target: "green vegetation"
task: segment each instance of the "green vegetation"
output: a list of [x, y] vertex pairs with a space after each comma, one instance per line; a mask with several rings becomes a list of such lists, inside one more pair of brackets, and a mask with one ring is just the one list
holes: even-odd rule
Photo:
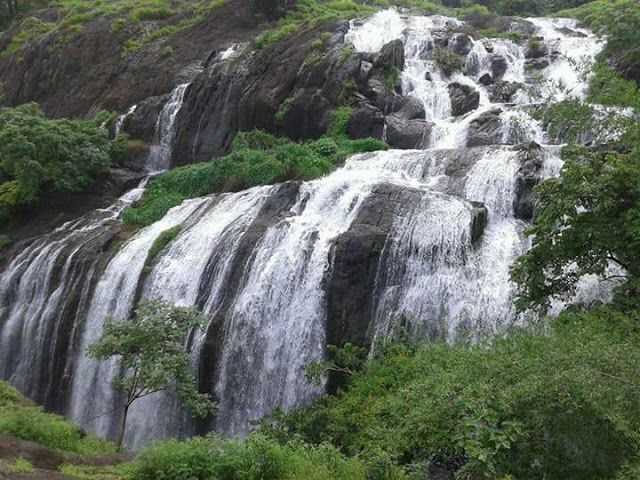
[[48, 120], [35, 104], [27, 104], [13, 109], [7, 108], [0, 109], [0, 219], [5, 221], [25, 207], [31, 207], [48, 194], [56, 192], [76, 192], [83, 191], [90, 187], [98, 176], [106, 172], [111, 162], [122, 154], [122, 144], [109, 140], [107, 131], [99, 126], [102, 121], [100, 117], [93, 120]]
[[432, 55], [435, 62], [442, 70], [445, 75], [450, 76], [454, 73], [461, 71], [464, 67], [465, 61], [464, 57], [457, 54], [448, 49], [442, 48], [437, 48]]
[[420, 346], [393, 345], [353, 377], [349, 389], [335, 397], [327, 397], [311, 408], [278, 417], [263, 428], [269, 435], [282, 440], [293, 437], [314, 444], [330, 442], [349, 456], [357, 456], [366, 464], [370, 478], [388, 478], [395, 467], [402, 466], [408, 475], [423, 472], [429, 462], [448, 466], [462, 479], [568, 479], [583, 480], [613, 478], [626, 464], [634, 461], [639, 451], [640, 403], [636, 371], [640, 355], [640, 330], [637, 315], [626, 316], [609, 307], [587, 312], [566, 313], [553, 323], [550, 335], [542, 335], [532, 331], [515, 331], [505, 338], [472, 347], [441, 344]]
[[116, 450], [113, 445], [81, 432], [79, 428], [69, 423], [59, 416], [43, 412], [41, 408], [24, 399], [17, 391], [5, 383], [0, 381], [0, 434], [13, 436], [20, 439], [36, 442], [46, 447], [66, 452], [70, 452], [89, 456], [112, 453]]
[[[569, 141], [575, 141], [581, 132], [590, 128], [618, 131], [620, 138], [615, 144], [593, 149], [577, 145], [569, 145], [563, 149], [562, 156], [565, 163], [560, 177], [547, 180], [537, 188], [538, 200], [536, 220], [529, 232], [535, 239], [532, 249], [518, 261], [513, 270], [513, 276], [519, 286], [518, 306], [523, 309], [528, 308], [546, 309], [554, 299], [562, 299], [572, 296], [580, 277], [590, 274], [607, 277], [621, 284], [617, 290], [621, 301], [635, 303], [640, 289], [640, 186], [637, 180], [640, 176], [640, 124], [635, 117], [611, 115], [606, 118], [595, 114], [591, 106], [576, 102], [565, 102], [551, 108], [547, 114], [556, 117], [550, 122], [565, 129]], [[589, 101], [617, 107], [636, 108], [640, 107], [640, 90], [635, 83], [621, 78], [609, 67], [599, 65], [590, 84]]]
[[571, 10], [564, 10], [558, 13], [559, 16], [567, 16], [579, 19], [596, 31], [608, 35], [607, 44], [602, 57], [616, 65], [618, 71], [627, 78], [635, 76], [636, 80], [640, 71], [640, 31], [637, 27], [640, 23], [640, 4], [635, 0], [596, 0]]
[[162, 232], [156, 239], [149, 250], [145, 264], [146, 269], [150, 267], [153, 263], [159, 253], [173, 241], [180, 233], [182, 228], [180, 224], [176, 226]]
[[106, 360], [114, 357], [118, 357], [121, 367], [121, 372], [113, 381], [114, 388], [124, 394], [124, 403], [122, 407], [122, 422], [117, 443], [118, 447], [122, 446], [129, 409], [139, 399], [170, 388], [175, 389], [177, 395], [196, 417], [205, 417], [213, 412], [214, 406], [207, 395], [199, 393], [190, 367], [190, 351], [185, 350], [184, 341], [190, 330], [206, 326], [206, 319], [193, 310], [173, 307], [161, 302], [150, 301], [139, 304], [133, 317], [122, 322], [122, 319], [110, 320], [105, 324], [101, 338], [87, 349], [89, 356], [98, 360]]
[[280, 444], [269, 438], [262, 435], [254, 435], [245, 441], [225, 441], [215, 437], [197, 438], [183, 442], [169, 441], [153, 446], [141, 454], [134, 463], [130, 475], [131, 480], [183, 480], [187, 478], [197, 480], [286, 480], [365, 480], [364, 467], [355, 459], [348, 459], [343, 456], [333, 447], [329, 445], [308, 446], [300, 442], [288, 442]]
[[10, 473], [19, 474], [28, 474], [33, 472], [33, 465], [27, 460], [22, 458], [18, 458], [12, 463], [7, 465], [8, 469]]
[[[135, 51], [156, 40], [170, 36], [205, 20], [208, 14], [223, 5], [225, 0], [200, 0], [176, 2], [169, 0], [58, 0], [53, 4], [60, 12], [58, 20], [46, 21], [39, 17], [36, 10], [47, 6], [45, 2], [28, 2], [21, 8], [25, 13], [19, 18], [20, 26], [18, 33], [13, 36], [9, 45], [0, 55], [7, 55], [16, 53], [27, 43], [51, 33], [57, 33], [62, 41], [67, 37], [81, 31], [87, 23], [97, 18], [109, 18], [112, 22], [112, 29], [115, 33], [123, 31], [128, 26], [131, 30], [127, 35], [129, 39], [125, 46], [126, 54]], [[147, 23], [146, 28], [138, 29], [139, 23]]]
[[209, 162], [178, 168], [153, 179], [139, 204], [126, 210], [123, 218], [126, 223], [143, 226], [157, 221], [171, 208], [190, 198], [220, 192], [237, 191], [251, 187], [290, 180], [310, 180], [329, 173], [343, 162], [347, 156], [357, 153], [386, 149], [385, 143], [373, 139], [349, 140], [346, 136], [346, 126], [352, 111], [346, 106], [336, 111], [330, 130], [326, 136], [314, 141], [297, 143], [259, 131], [240, 133], [235, 140], [231, 154]]

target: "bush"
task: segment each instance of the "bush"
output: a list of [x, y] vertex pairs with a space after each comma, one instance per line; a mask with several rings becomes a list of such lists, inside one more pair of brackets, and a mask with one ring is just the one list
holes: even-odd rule
[[325, 445], [312, 447], [299, 443], [290, 443], [282, 445], [262, 435], [254, 435], [245, 441], [224, 441], [216, 437], [196, 438], [182, 442], [173, 440], [157, 444], [144, 451], [136, 460], [131, 469], [130, 478], [134, 480], [182, 480], [186, 479], [203, 480], [296, 480], [352, 480], [365, 479], [363, 466], [356, 460], [346, 459], [332, 447]]
[[352, 141], [346, 138], [346, 126], [352, 110], [344, 107], [336, 112], [328, 136], [317, 140], [304, 143], [297, 143], [259, 131], [239, 133], [233, 144], [232, 153], [222, 158], [205, 163], [178, 168], [164, 174], [152, 180], [139, 204], [126, 210], [123, 218], [126, 223], [137, 225], [148, 225], [160, 219], [171, 208], [178, 205], [186, 199], [218, 192], [238, 191], [247, 188], [290, 180], [310, 180], [326, 174], [342, 163], [347, 156], [357, 153], [385, 149], [386, 145], [381, 141], [370, 139]]
[[98, 120], [83, 121], [77, 120], [48, 120], [35, 104], [28, 104], [15, 108], [0, 108], [0, 216], [6, 218], [22, 207], [36, 204], [43, 195], [52, 192], [76, 192], [86, 190], [100, 174], [106, 172], [113, 158], [121, 154], [120, 147], [116, 143], [109, 140], [107, 130], [100, 128]]
[[91, 455], [115, 452], [115, 448], [109, 443], [85, 434], [77, 427], [68, 422], [59, 416], [43, 412], [41, 408], [32, 405], [15, 390], [4, 382], [0, 382], [0, 434], [10, 435], [23, 440], [36, 442], [44, 446], [54, 449], [81, 454]]
[[386, 348], [384, 355], [370, 363], [363, 372], [355, 375], [348, 390], [337, 397], [326, 398], [315, 406], [279, 418], [264, 430], [278, 439], [297, 435], [309, 443], [331, 442], [348, 455], [360, 457], [368, 467], [382, 468], [389, 463], [403, 465], [408, 471], [431, 462], [449, 466], [461, 478], [505, 478], [593, 480], [611, 478], [638, 454], [640, 418], [640, 394], [634, 371], [640, 359], [640, 315], [624, 315], [607, 307], [588, 313], [566, 313], [554, 323], [550, 335], [539, 335], [532, 331], [515, 331], [505, 338], [473, 347], [440, 344], [417, 347], [394, 345]]

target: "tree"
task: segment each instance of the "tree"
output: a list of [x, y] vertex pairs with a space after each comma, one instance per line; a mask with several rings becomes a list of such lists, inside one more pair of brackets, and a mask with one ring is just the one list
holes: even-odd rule
[[122, 154], [121, 146], [118, 142], [109, 140], [107, 130], [100, 127], [104, 114], [92, 120], [47, 119], [36, 104], [27, 104], [14, 108], [0, 108], [0, 218], [9, 216], [21, 207], [33, 205], [45, 194], [53, 192], [81, 192], [91, 186], [98, 176], [107, 172], [112, 161]]
[[194, 416], [203, 418], [213, 412], [214, 406], [208, 395], [199, 393], [190, 366], [189, 348], [185, 346], [185, 339], [190, 330], [204, 326], [206, 319], [194, 310], [173, 307], [161, 301], [142, 302], [137, 309], [133, 318], [128, 321], [108, 321], [105, 325], [103, 334], [99, 341], [89, 347], [88, 352], [90, 357], [100, 360], [105, 360], [115, 357], [120, 359], [121, 373], [114, 381], [114, 387], [124, 394], [124, 398], [121, 427], [117, 441], [118, 447], [122, 446], [129, 409], [134, 402], [157, 392], [174, 389], [177, 395], [191, 410]]
[[607, 150], [601, 151], [578, 146], [564, 148], [563, 155], [566, 163], [559, 178], [547, 180], [539, 186], [537, 219], [529, 232], [535, 237], [532, 249], [517, 262], [512, 273], [519, 287], [517, 303], [520, 308], [546, 308], [553, 298], [569, 298], [574, 292], [578, 281], [585, 275], [594, 274], [604, 278], [609, 274], [609, 265], [616, 265], [621, 271], [616, 276], [623, 280], [627, 298], [637, 296], [640, 280], [640, 147], [625, 154]]

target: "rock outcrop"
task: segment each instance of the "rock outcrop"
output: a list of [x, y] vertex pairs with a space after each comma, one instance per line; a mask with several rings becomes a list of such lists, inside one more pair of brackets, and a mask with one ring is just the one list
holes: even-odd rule
[[451, 98], [452, 114], [454, 116], [462, 116], [478, 108], [480, 100], [480, 92], [471, 86], [455, 82], [448, 85], [450, 100]]

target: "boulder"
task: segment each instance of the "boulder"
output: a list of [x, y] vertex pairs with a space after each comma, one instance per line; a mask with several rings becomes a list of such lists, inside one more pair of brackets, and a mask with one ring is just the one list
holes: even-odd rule
[[550, 64], [549, 60], [546, 58], [536, 58], [534, 59], [530, 59], [526, 61], [525, 65], [526, 69], [531, 70], [542, 70], [548, 67]]
[[397, 102], [397, 110], [393, 113], [397, 116], [405, 120], [424, 119], [426, 114], [423, 102], [417, 98], [412, 96], [405, 97], [401, 97]]
[[526, 59], [536, 59], [544, 57], [548, 54], [548, 50], [543, 38], [541, 37], [532, 37], [528, 43], [525, 55]]
[[488, 220], [488, 211], [485, 205], [479, 202], [471, 202], [471, 213], [472, 217], [471, 232], [471, 239], [473, 243], [479, 240], [482, 236], [486, 227]]
[[396, 39], [384, 45], [381, 50], [375, 62], [375, 67], [390, 68], [395, 68], [401, 71], [404, 69], [405, 62], [404, 47], [402, 40]]
[[478, 80], [480, 84], [484, 86], [488, 86], [494, 83], [493, 76], [489, 73], [484, 73]]
[[468, 55], [472, 48], [472, 39], [468, 35], [461, 33], [453, 35], [449, 42], [449, 48], [455, 53], [459, 55], [464, 56]]
[[369, 138], [383, 139], [385, 119], [381, 110], [377, 107], [369, 103], [364, 103], [355, 109], [352, 114], [347, 125], [347, 133], [349, 137], [354, 139]]
[[391, 147], [401, 149], [414, 149], [425, 148], [429, 143], [432, 124], [424, 120], [406, 120], [394, 114], [387, 117], [386, 122], [387, 127], [386, 132], [386, 141]]
[[448, 88], [451, 101], [452, 113], [455, 116], [460, 116], [465, 114], [478, 108], [480, 100], [480, 95], [477, 89], [470, 86], [456, 82], [449, 84]]
[[506, 59], [502, 56], [497, 54], [491, 55], [491, 70], [493, 78], [497, 80], [502, 79], [508, 68], [508, 64]]
[[496, 103], [510, 103], [513, 99], [513, 97], [518, 91], [524, 87], [521, 83], [515, 82], [504, 81], [500, 81], [493, 86], [490, 90], [490, 98], [491, 102]]
[[493, 109], [481, 115], [470, 123], [468, 131], [467, 142], [467, 147], [483, 146], [499, 144], [501, 139], [502, 134], [501, 130], [502, 124], [500, 117], [501, 109]]
[[537, 198], [534, 188], [541, 182], [544, 160], [544, 150], [537, 144], [532, 141], [529, 145], [522, 145], [520, 159], [521, 165], [518, 171], [516, 179], [514, 206], [514, 213], [517, 218], [526, 221], [531, 221], [534, 217]]

